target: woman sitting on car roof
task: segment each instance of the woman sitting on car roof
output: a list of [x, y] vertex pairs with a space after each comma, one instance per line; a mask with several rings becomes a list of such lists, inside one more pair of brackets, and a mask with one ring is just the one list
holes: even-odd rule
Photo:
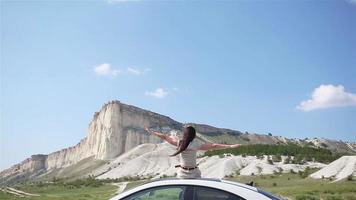
[[153, 135], [157, 136], [171, 144], [177, 147], [177, 151], [169, 156], [175, 156], [179, 154], [180, 158], [180, 164], [174, 167], [178, 168], [177, 175], [178, 178], [201, 178], [201, 173], [197, 165], [196, 161], [197, 157], [196, 154], [198, 150], [211, 150], [232, 148], [236, 148], [240, 146], [240, 144], [228, 145], [224, 144], [208, 143], [201, 144], [196, 137], [196, 133], [195, 129], [191, 126], [186, 126], [188, 127], [184, 128], [183, 137], [181, 140], [177, 140], [177, 138], [158, 132], [150, 130], [146, 126], [145, 130], [149, 133]]

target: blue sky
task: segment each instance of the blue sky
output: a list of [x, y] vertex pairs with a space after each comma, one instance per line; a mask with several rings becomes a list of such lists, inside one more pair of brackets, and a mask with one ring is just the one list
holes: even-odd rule
[[356, 141], [356, 4], [349, 1], [319, 1], [207, 1], [147, 1], [47, 2], [1, 2], [1, 170], [36, 153], [48, 153], [75, 144], [86, 135], [86, 129], [94, 113], [107, 101], [115, 99], [169, 116], [181, 122], [197, 122], [244, 131], [278, 135], [294, 138], [317, 137]]

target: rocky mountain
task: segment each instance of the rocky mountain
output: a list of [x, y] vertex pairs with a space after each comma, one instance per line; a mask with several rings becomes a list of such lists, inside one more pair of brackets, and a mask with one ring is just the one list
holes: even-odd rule
[[[163, 142], [155, 137], [149, 135], [144, 131], [144, 127], [147, 126], [167, 134], [178, 134], [182, 131], [183, 124], [165, 116], [149, 111], [129, 105], [124, 104], [117, 101], [111, 101], [102, 106], [101, 110], [95, 113], [87, 131], [87, 136], [74, 146], [51, 153], [47, 155], [34, 155], [20, 163], [0, 172], [0, 184], [2, 184], [44, 177], [49, 174], [56, 175], [60, 175], [70, 168], [73, 170], [78, 169], [83, 169], [80, 171], [93, 170], [97, 166], [108, 161], [113, 160], [128, 151], [141, 144], [149, 143], [154, 144]], [[285, 144], [290, 142], [305, 145], [309, 145], [331, 149], [335, 151], [352, 152], [356, 152], [356, 145], [339, 141], [335, 141], [324, 139], [289, 139], [280, 136], [264, 135], [237, 131], [228, 129], [217, 128], [212, 126], [191, 123], [197, 129], [198, 137], [203, 140], [208, 141], [226, 143], [261, 144]], [[73, 166], [87, 162], [82, 168], [73, 168]]]

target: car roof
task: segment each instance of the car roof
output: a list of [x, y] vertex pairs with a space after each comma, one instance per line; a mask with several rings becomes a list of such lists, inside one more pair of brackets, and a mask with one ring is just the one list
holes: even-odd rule
[[261, 196], [260, 196], [256, 187], [254, 187], [244, 184], [225, 180], [215, 179], [204, 178], [194, 179], [189, 179], [169, 178], [166, 178], [162, 179], [157, 179], [127, 191], [121, 194], [114, 198], [112, 199], [121, 199], [117, 197], [122, 197], [126, 195], [127, 194], [136, 192], [144, 189], [161, 186], [185, 185], [202, 186], [224, 189], [231, 188], [226, 191], [236, 190], [234, 191], [245, 191], [244, 193], [251, 195], [251, 192], [256, 193], [255, 195], [259, 196], [259, 199], [266, 199]]
[[[189, 179], [171, 178], [159, 178], [161, 179], [157, 179], [150, 181], [153, 182], [168, 181], [172, 182], [176, 181], [178, 185], [178, 181], [179, 183], [183, 183], [180, 181], [184, 180], [185, 184], [189, 183], [190, 182], [194, 183], [199, 182], [209, 181], [210, 182], [219, 182], [229, 184], [236, 186], [241, 187], [255, 191], [259, 190], [255, 187], [242, 183], [231, 181], [221, 179], [209, 178], [195, 178]], [[148, 183], [150, 183], [149, 181]]]
[[219, 182], [223, 181], [221, 179], [209, 178], [193, 178], [189, 179], [175, 178], [160, 178], [156, 179], [152, 179], [151, 183], [152, 182], [167, 181], [178, 181], [182, 180], [195, 181], [212, 181]]

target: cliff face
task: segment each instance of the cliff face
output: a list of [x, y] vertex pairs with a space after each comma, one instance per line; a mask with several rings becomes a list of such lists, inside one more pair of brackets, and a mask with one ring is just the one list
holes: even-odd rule
[[148, 111], [124, 104], [122, 104], [117, 101], [113, 101], [108, 104], [104, 105], [100, 112], [95, 114], [93, 119], [89, 126], [87, 141], [87, 150], [90, 155], [83, 155], [87, 157], [93, 155], [98, 159], [109, 159], [114, 158], [139, 144], [146, 143], [156, 143], [160, 141], [156, 138], [147, 134], [144, 129], [144, 126], [165, 128], [167, 130], [180, 129], [182, 125], [167, 117]]
[[32, 172], [40, 170], [45, 168], [45, 166], [47, 155], [32, 155], [31, 158], [29, 158], [25, 160], [20, 163], [13, 166], [12, 167], [1, 172], [1, 176], [7, 174], [16, 174], [26, 172]]
[[111, 101], [103, 106], [100, 111], [96, 113], [89, 125], [87, 133], [87, 137], [80, 141], [77, 145], [46, 155], [35, 155], [16, 165], [4, 171], [0, 172], [0, 183], [6, 181], [8, 177], [12, 176], [23, 177], [42, 171], [47, 171], [53, 169], [66, 167], [76, 163], [85, 158], [94, 156], [97, 159], [104, 160], [114, 158], [136, 146], [143, 143], [158, 143], [161, 141], [153, 136], [148, 135], [144, 130], [145, 126], [157, 128], [164, 132], [167, 132], [174, 129], [181, 129], [182, 125], [168, 117], [164, 116], [132, 106], [120, 103], [119, 101]]

